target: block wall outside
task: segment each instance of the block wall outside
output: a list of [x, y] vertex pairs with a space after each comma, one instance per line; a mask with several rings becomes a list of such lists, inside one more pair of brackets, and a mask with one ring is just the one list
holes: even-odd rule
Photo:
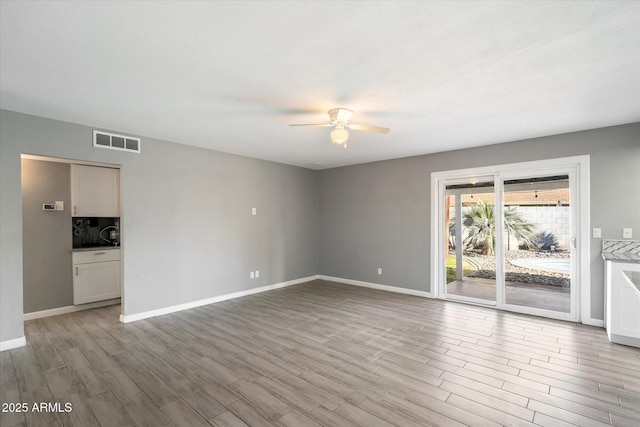
[[[570, 206], [564, 206], [560, 207], [554, 206], [517, 206], [516, 209], [527, 221], [537, 224], [537, 229], [539, 233], [543, 232], [554, 235], [558, 244], [557, 249], [568, 249], [570, 242]], [[519, 245], [518, 240], [511, 236], [509, 236], [505, 233], [505, 244], [509, 250], [517, 250]], [[450, 218], [455, 218], [455, 208], [450, 208]], [[463, 239], [468, 236], [463, 230]], [[507, 243], [507, 237], [509, 237], [509, 241]]]
[[570, 243], [570, 206], [564, 206], [560, 207], [554, 206], [518, 206], [518, 210], [524, 218], [533, 223], [538, 224], [538, 231], [553, 234], [557, 240], [559, 248], [568, 248]]

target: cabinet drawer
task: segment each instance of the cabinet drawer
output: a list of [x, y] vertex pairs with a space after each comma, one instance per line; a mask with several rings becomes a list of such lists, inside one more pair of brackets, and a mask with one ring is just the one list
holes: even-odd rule
[[102, 250], [91, 251], [73, 252], [72, 255], [72, 260], [73, 264], [80, 264], [101, 262], [110, 261], [116, 261], [121, 260], [120, 249], [106, 249]]

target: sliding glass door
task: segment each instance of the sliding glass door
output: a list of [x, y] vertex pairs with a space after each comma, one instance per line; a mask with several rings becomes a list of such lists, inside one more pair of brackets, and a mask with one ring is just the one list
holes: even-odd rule
[[508, 310], [568, 320], [578, 320], [576, 286], [576, 244], [578, 211], [575, 202], [575, 170], [571, 168], [546, 169], [542, 170], [511, 170], [479, 175], [469, 174], [464, 176], [438, 179], [438, 191], [439, 241], [437, 247], [439, 268], [437, 297], [490, 306]]
[[494, 251], [495, 221], [492, 208], [495, 200], [494, 177], [478, 177], [468, 181], [453, 181], [445, 185], [445, 219], [446, 253], [446, 293], [448, 298], [495, 305], [496, 301], [496, 259]]
[[503, 253], [504, 257], [505, 297], [505, 304], [566, 313], [571, 313], [571, 272], [573, 245], [572, 238], [575, 234], [572, 230], [570, 182], [569, 175], [552, 175], [503, 180], [503, 220], [505, 231]]

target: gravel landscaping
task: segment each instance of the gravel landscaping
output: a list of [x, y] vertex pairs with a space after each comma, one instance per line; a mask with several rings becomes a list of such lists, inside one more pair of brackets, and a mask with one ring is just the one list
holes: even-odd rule
[[[548, 286], [561, 287], [569, 287], [570, 283], [570, 276], [566, 274], [544, 271], [521, 267], [513, 265], [510, 261], [515, 259], [530, 258], [569, 259], [569, 253], [561, 251], [551, 253], [533, 251], [517, 250], [515, 251], [507, 251], [505, 259], [506, 281]], [[496, 279], [495, 266], [495, 256], [482, 255], [472, 252], [464, 252], [465, 259], [477, 266], [477, 270], [470, 273], [468, 277], [474, 277], [490, 279]]]

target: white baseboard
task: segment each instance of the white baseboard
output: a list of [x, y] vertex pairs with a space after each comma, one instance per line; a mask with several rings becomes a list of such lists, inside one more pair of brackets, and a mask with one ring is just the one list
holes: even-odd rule
[[612, 343], [623, 344], [621, 345], [636, 347], [640, 347], [640, 338], [634, 337], [623, 336], [616, 334], [608, 334], [609, 341]]
[[51, 309], [28, 313], [24, 313], [24, 321], [64, 314], [111, 305], [120, 304], [120, 298], [113, 299], [107, 300], [84, 304], [78, 305], [68, 306]]
[[420, 291], [411, 289], [392, 286], [379, 284], [336, 277], [320, 275], [317, 277], [322, 280], [330, 281], [345, 284], [363, 287], [392, 292], [411, 295], [429, 298], [434, 298], [433, 293], [424, 291]]
[[11, 350], [12, 349], [21, 347], [26, 345], [26, 340], [25, 335], [21, 337], [16, 339], [4, 341], [0, 341], [0, 352], [7, 350]]
[[120, 322], [127, 323], [180, 311], [201, 306], [237, 298], [263, 292], [299, 284], [318, 279], [317, 275], [307, 277], [251, 289], [204, 299], [144, 312], [128, 315], [120, 315]]
[[583, 318], [581, 321], [582, 324], [598, 327], [604, 327], [604, 320], [589, 318]]

